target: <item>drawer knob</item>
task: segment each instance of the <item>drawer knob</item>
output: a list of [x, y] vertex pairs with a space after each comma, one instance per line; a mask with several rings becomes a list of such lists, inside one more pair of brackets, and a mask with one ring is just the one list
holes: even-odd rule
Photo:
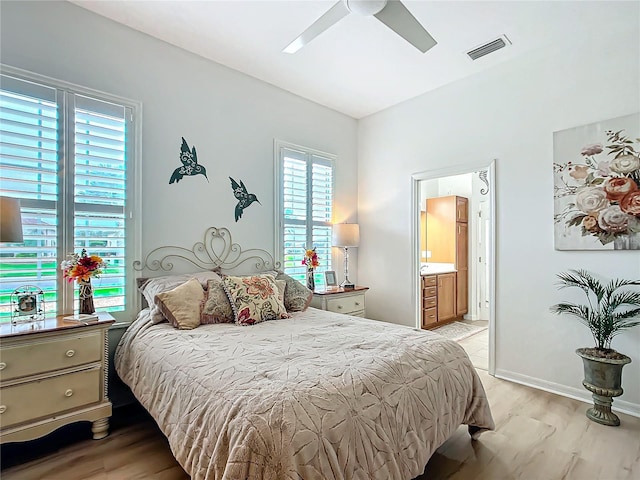
[[70, 358], [74, 356], [75, 355], [75, 351], [72, 349], [71, 349], [67, 351], [65, 355]]
[[336, 308], [341, 309], [344, 307], [342, 305], [337, 305], [339, 306]]
[[71, 397], [73, 394], [73, 390], [71, 389], [67, 389], [64, 394], [67, 397]]
[[0, 414], [4, 413], [7, 409], [8, 408], [4, 405], [0, 405]]
[[6, 367], [6, 363], [4, 362], [0, 362], [0, 370], [4, 370]]
[[355, 304], [356, 306], [360, 306], [360, 302], [355, 302]]

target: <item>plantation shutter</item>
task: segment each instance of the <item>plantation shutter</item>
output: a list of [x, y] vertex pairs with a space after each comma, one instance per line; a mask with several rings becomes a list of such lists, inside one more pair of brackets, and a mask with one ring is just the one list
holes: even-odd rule
[[58, 179], [58, 124], [60, 100], [56, 89], [3, 76], [0, 87], [0, 195], [20, 198], [23, 228], [24, 243], [20, 245], [3, 245], [0, 254], [0, 322], [11, 318], [11, 294], [18, 286], [33, 285], [41, 288], [45, 294], [45, 301], [52, 305], [55, 312], [57, 298], [58, 230], [57, 212], [60, 201]]
[[126, 282], [126, 241], [130, 239], [126, 226], [128, 204], [127, 189], [131, 168], [129, 156], [133, 145], [132, 125], [133, 111], [131, 107], [110, 102], [67, 89], [44, 85], [2, 74], [0, 85], [0, 195], [20, 199], [25, 244], [2, 245], [0, 256], [0, 322], [11, 319], [11, 294], [18, 286], [35, 285], [45, 292], [45, 314], [67, 313], [78, 309], [77, 286], [62, 280], [58, 264], [72, 251], [79, 253], [84, 247], [90, 254], [101, 256], [108, 264], [101, 278], [92, 279], [96, 311], [122, 312], [127, 305]]
[[[320, 286], [325, 286], [324, 271], [331, 270], [332, 226], [333, 180], [333, 169], [331, 160], [315, 155], [310, 155], [310, 168], [312, 173], [311, 202], [311, 207], [313, 223], [311, 233], [312, 237], [311, 244], [316, 247], [316, 251], [321, 260], [321, 266], [317, 269], [316, 280], [316, 284]], [[317, 274], [321, 274], [319, 279]]]
[[[125, 107], [82, 96], [74, 95], [74, 122], [75, 126], [74, 139], [75, 156], [74, 169], [74, 246], [76, 251], [84, 248], [92, 254], [99, 255], [107, 262], [108, 266], [101, 278], [93, 281], [95, 308], [112, 312], [125, 308], [125, 244], [126, 160], [126, 111]], [[78, 298], [75, 294], [74, 310], [78, 308]]]
[[323, 272], [331, 269], [331, 229], [333, 194], [333, 163], [332, 159], [307, 152], [303, 149], [283, 147], [280, 150], [282, 196], [281, 203], [283, 263], [285, 273], [304, 283], [306, 270], [302, 262], [306, 248], [315, 248], [320, 260], [320, 267], [316, 268], [315, 280], [317, 286], [324, 286], [325, 282]]

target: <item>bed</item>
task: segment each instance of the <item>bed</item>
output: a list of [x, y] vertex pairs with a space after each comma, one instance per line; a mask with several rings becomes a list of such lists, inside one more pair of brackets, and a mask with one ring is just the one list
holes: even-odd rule
[[177, 330], [167, 323], [153, 324], [149, 309], [145, 307], [125, 333], [116, 351], [115, 366], [118, 373], [166, 436], [176, 459], [193, 479], [308, 479], [411, 479], [421, 474], [431, 454], [463, 423], [475, 434], [495, 427], [482, 384], [462, 347], [432, 332], [309, 308], [285, 318], [243, 327], [232, 323], [203, 325], [191, 330]]

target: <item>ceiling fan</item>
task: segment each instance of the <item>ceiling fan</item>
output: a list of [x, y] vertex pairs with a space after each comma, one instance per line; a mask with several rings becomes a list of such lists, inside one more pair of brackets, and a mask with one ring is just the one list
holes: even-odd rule
[[423, 53], [438, 44], [433, 38], [422, 26], [402, 3], [397, 0], [340, 0], [282, 51], [291, 54], [296, 52], [316, 37], [350, 13], [354, 13], [363, 16], [374, 16], [383, 23]]

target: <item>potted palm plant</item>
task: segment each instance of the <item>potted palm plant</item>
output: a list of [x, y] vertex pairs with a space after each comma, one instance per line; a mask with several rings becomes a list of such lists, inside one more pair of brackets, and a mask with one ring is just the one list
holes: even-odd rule
[[640, 280], [614, 279], [605, 284], [584, 270], [571, 270], [557, 275], [560, 280], [559, 288], [576, 287], [583, 290], [587, 298], [587, 305], [578, 305], [571, 303], [560, 303], [551, 307], [552, 312], [558, 314], [567, 314], [575, 317], [589, 328], [596, 343], [595, 348], [580, 348], [575, 351], [583, 359], [584, 375], [583, 386], [593, 394], [594, 406], [585, 413], [589, 419], [601, 424], [615, 426], [620, 425], [620, 420], [611, 410], [613, 398], [622, 395], [622, 367], [632, 361], [629, 357], [610, 348], [613, 337], [627, 329], [640, 325], [640, 290], [634, 287], [640, 285]]

